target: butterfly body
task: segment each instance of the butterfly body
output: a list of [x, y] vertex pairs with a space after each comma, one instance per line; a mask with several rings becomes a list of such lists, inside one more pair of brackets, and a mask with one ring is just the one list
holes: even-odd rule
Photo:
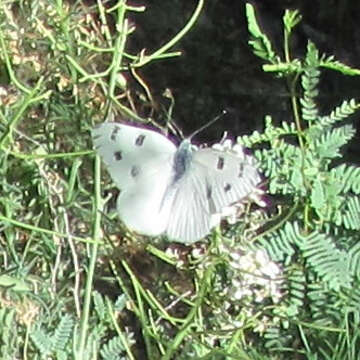
[[260, 183], [260, 177], [255, 167], [246, 154], [235, 155], [211, 148], [196, 149], [187, 138], [177, 147], [166, 137], [154, 131], [133, 126], [115, 123], [104, 123], [94, 129], [92, 133], [95, 148], [104, 161], [112, 178], [121, 191], [117, 201], [117, 210], [122, 221], [131, 229], [142, 234], [153, 236], [164, 234], [170, 239], [184, 243], [192, 243], [206, 236], [215, 225], [219, 224], [222, 209], [247, 196]]

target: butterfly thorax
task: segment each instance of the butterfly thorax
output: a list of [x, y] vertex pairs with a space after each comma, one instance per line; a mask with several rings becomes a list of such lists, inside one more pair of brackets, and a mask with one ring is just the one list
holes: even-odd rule
[[175, 154], [173, 162], [173, 170], [174, 174], [172, 182], [173, 184], [180, 180], [190, 167], [192, 159], [193, 153], [192, 149], [192, 145], [190, 141], [186, 139], [182, 141], [180, 145]]

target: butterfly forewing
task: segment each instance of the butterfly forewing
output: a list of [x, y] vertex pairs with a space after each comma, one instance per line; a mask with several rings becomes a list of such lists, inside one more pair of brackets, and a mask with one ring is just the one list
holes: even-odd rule
[[260, 183], [261, 178], [254, 164], [251, 156], [243, 154], [239, 155], [224, 151], [216, 150], [212, 148], [204, 148], [195, 152], [193, 157], [194, 167], [206, 167], [208, 171], [207, 179], [211, 198], [214, 204], [215, 212], [221, 212], [221, 209], [234, 203], [248, 196], [256, 187]]
[[159, 170], [159, 166], [169, 164], [173, 155], [176, 151], [176, 146], [164, 136], [158, 133], [153, 131], [132, 126], [115, 123], [104, 123], [93, 129], [92, 134], [94, 146], [106, 165], [113, 180], [120, 189], [127, 187], [142, 179], [145, 176], [151, 177], [151, 173], [158, 175]]
[[117, 209], [121, 219], [129, 228], [140, 233], [154, 236], [163, 233], [166, 229], [170, 212], [168, 205], [162, 202], [173, 172], [172, 163], [173, 156], [176, 151], [176, 146], [164, 136], [156, 132], [136, 127], [114, 123], [104, 123], [92, 130], [92, 135], [95, 147], [98, 153], [103, 159], [113, 180], [121, 191], [117, 203]]

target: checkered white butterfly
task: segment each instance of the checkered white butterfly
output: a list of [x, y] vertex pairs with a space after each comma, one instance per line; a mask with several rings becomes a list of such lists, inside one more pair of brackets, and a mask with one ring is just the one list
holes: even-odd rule
[[261, 179], [252, 157], [241, 151], [237, 153], [224, 151], [210, 147], [198, 148], [191, 144], [189, 139], [184, 139], [178, 147], [166, 137], [158, 132], [130, 125], [108, 122], [99, 125], [91, 131], [96, 152], [102, 157], [115, 184], [120, 188], [121, 192], [117, 200], [117, 209], [120, 217], [127, 227], [139, 233], [151, 236], [166, 235], [169, 240], [190, 244], [208, 235], [213, 227], [219, 224], [223, 209], [245, 198], [256, 189]]

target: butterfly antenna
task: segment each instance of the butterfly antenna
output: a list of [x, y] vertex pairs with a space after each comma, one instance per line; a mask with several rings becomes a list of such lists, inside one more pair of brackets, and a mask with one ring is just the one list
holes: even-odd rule
[[220, 114], [198, 129], [193, 132], [189, 137], [190, 140], [193, 136], [194, 136], [202, 131], [206, 128], [213, 124], [214, 123], [227, 113], [226, 109], [225, 111], [224, 109], [221, 114]]

